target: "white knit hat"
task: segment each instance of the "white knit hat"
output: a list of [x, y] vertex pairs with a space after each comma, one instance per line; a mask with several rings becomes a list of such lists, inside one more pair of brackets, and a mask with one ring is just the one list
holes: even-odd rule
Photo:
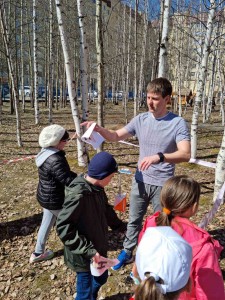
[[39, 144], [42, 148], [53, 147], [57, 145], [58, 144], [65, 133], [66, 130], [61, 126], [59, 125], [54, 124], [46, 127], [42, 130], [39, 136]]
[[[192, 258], [192, 248], [182, 237], [169, 226], [148, 227], [144, 234], [136, 252], [136, 262], [138, 273], [142, 281], [146, 278], [145, 274], [148, 273], [155, 278], [156, 284], [162, 293], [178, 291], [186, 285], [190, 276], [190, 270]], [[157, 282], [161, 278], [164, 283]]]

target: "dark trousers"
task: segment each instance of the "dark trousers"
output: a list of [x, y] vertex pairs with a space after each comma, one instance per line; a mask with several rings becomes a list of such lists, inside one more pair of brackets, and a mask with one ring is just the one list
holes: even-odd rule
[[76, 290], [77, 294], [75, 300], [96, 300], [97, 298], [98, 292], [102, 285], [104, 285], [107, 281], [108, 275], [108, 271], [106, 271], [100, 276], [96, 277], [91, 275], [91, 272], [77, 272], [77, 277]]

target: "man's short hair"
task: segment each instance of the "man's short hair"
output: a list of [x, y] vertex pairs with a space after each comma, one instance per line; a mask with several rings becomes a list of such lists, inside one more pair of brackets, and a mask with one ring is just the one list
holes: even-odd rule
[[161, 78], [157, 78], [148, 83], [147, 88], [147, 93], [151, 92], [156, 93], [160, 93], [162, 96], [164, 98], [169, 95], [169, 97], [172, 93], [172, 86], [169, 80], [165, 78], [159, 77]]

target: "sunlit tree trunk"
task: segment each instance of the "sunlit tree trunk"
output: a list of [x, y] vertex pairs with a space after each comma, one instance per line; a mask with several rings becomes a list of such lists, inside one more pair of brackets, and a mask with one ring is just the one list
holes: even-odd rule
[[21, 130], [21, 121], [19, 105], [19, 96], [18, 92], [16, 76], [15, 76], [11, 54], [9, 39], [8, 38], [9, 36], [6, 23], [6, 13], [5, 9], [4, 4], [0, 3], [0, 22], [1, 30], [3, 38], [7, 60], [10, 78], [12, 87], [14, 102], [15, 111], [16, 115], [16, 128], [17, 142], [19, 147], [22, 147]]
[[216, 2], [212, 0], [210, 2], [210, 8], [208, 17], [206, 34], [204, 43], [202, 60], [201, 63], [201, 67], [199, 75], [199, 78], [197, 86], [197, 91], [195, 100], [193, 113], [192, 117], [191, 132], [191, 156], [192, 158], [196, 158], [197, 146], [197, 138], [198, 122], [200, 106], [201, 105], [204, 88], [207, 71], [208, 65], [208, 58], [210, 50], [211, 37], [213, 28], [213, 19], [215, 14]]
[[125, 113], [126, 113], [127, 107], [126, 108], [127, 102], [127, 95], [125, 94], [126, 84], [125, 67], [125, 63], [127, 54], [126, 52], [127, 44], [126, 27], [126, 12], [127, 6], [125, 5], [123, 5], [123, 28], [122, 33], [123, 31], [122, 38], [122, 54], [121, 67], [121, 71], [122, 77], [121, 75], [122, 85], [122, 89], [123, 93], [122, 98], [122, 102], [125, 109]]
[[[100, 126], [104, 126], [103, 109], [103, 93], [104, 83], [103, 79], [104, 73], [104, 67], [103, 46], [103, 42], [102, 21], [102, 0], [96, 0], [96, 42], [97, 62], [97, 71], [98, 83], [97, 81], [98, 89], [98, 96], [97, 113], [97, 117], [98, 123]], [[102, 146], [101, 149], [99, 150], [102, 150]]]
[[159, 58], [158, 77], [165, 77], [167, 74], [167, 46], [168, 42], [169, 24], [169, 19], [170, 5], [170, 1], [172, 0], [165, 0], [164, 2], [163, 21], [162, 34], [160, 46]]
[[53, 11], [52, 0], [49, 0], [49, 54], [48, 73], [48, 79], [49, 77], [48, 84], [48, 106], [49, 114], [48, 112], [49, 123], [52, 123], [52, 118], [53, 100], [54, 99], [53, 92]]
[[21, 33], [20, 32], [21, 38], [21, 44], [20, 48], [21, 52], [20, 58], [21, 60], [20, 65], [21, 63], [21, 90], [22, 106], [24, 113], [25, 111], [25, 103], [24, 86], [24, 55], [23, 40], [24, 34], [23, 30], [24, 28], [23, 24], [24, 20], [23, 15], [24, 3], [23, 5], [24, 1], [25, 0], [21, 0], [21, 18], [20, 23], [21, 29], [20, 27]]
[[220, 105], [220, 112], [222, 119], [222, 124], [224, 127], [225, 123], [225, 120], [224, 105], [225, 91], [223, 82], [222, 78], [221, 69], [221, 60], [220, 56], [221, 54], [222, 55], [220, 51], [220, 54], [219, 53], [217, 61], [218, 65], [218, 69], [219, 83], [220, 97], [219, 101]]
[[134, 116], [138, 115], [137, 114], [137, 18], [138, 12], [139, 0], [135, 0], [135, 13], [134, 30]]
[[225, 129], [224, 132], [223, 137], [220, 149], [217, 157], [215, 174], [215, 178], [214, 193], [213, 201], [215, 201], [217, 195], [225, 181]]
[[143, 88], [144, 74], [143, 69], [144, 71], [144, 65], [146, 53], [146, 49], [148, 26], [148, 4], [147, 0], [145, 0], [145, 11], [143, 16], [144, 20], [143, 33], [142, 47], [142, 51], [140, 65], [140, 73], [139, 80], [138, 97], [138, 109], [140, 106], [141, 101], [142, 103], [142, 96]]
[[[78, 136], [81, 136], [80, 122], [80, 118], [78, 109], [78, 105], [76, 99], [75, 85], [75, 81], [73, 77], [72, 63], [70, 59], [68, 42], [65, 29], [64, 28], [63, 17], [62, 19], [63, 14], [64, 14], [62, 5], [60, 0], [55, 0], [57, 16], [61, 41], [64, 57], [65, 63], [66, 73], [68, 88], [70, 102], [72, 113], [73, 118], [76, 130]], [[77, 140], [78, 162], [79, 166], [86, 166], [87, 161], [87, 157], [85, 151], [84, 143], [79, 139], [77, 139]]]
[[33, 0], [33, 48], [34, 66], [34, 101], [35, 119], [35, 124], [39, 124], [40, 120], [39, 110], [38, 95], [38, 69], [37, 50], [37, 25], [36, 0]]
[[126, 82], [125, 95], [124, 101], [125, 101], [124, 105], [125, 121], [126, 125], [128, 122], [128, 117], [127, 104], [129, 92], [129, 86], [130, 80], [129, 76], [130, 66], [130, 46], [131, 40], [132, 16], [132, 7], [130, 3], [129, 18], [129, 25], [128, 32], [127, 49], [127, 57], [126, 74]]
[[27, 28], [28, 46], [28, 57], [29, 57], [28, 61], [29, 71], [30, 85], [31, 89], [30, 96], [30, 100], [32, 108], [34, 107], [34, 82], [33, 69], [34, 71], [33, 64], [32, 46], [31, 44], [32, 44], [31, 40], [32, 40], [30, 29], [30, 22], [28, 17], [29, 13], [28, 1], [29, 0], [25, 1], [25, 12]]
[[87, 65], [87, 49], [88, 47], [86, 41], [86, 37], [85, 18], [83, 12], [84, 8], [83, 7], [83, 1], [81, 0], [77, 0], [78, 15], [79, 19], [80, 37], [80, 66], [81, 86], [82, 107], [82, 121], [86, 121], [88, 117], [88, 84]]

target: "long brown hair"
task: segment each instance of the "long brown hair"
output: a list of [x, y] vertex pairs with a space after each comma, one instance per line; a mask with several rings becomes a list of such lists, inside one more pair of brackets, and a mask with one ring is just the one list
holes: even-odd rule
[[164, 185], [162, 189], [160, 198], [162, 207], [167, 209], [171, 212], [169, 214], [162, 211], [156, 219], [156, 226], [170, 226], [173, 218], [185, 212], [192, 206], [196, 203], [199, 204], [200, 192], [200, 187], [199, 183], [190, 177], [183, 175], [178, 175], [180, 176], [175, 176], [167, 180]]

